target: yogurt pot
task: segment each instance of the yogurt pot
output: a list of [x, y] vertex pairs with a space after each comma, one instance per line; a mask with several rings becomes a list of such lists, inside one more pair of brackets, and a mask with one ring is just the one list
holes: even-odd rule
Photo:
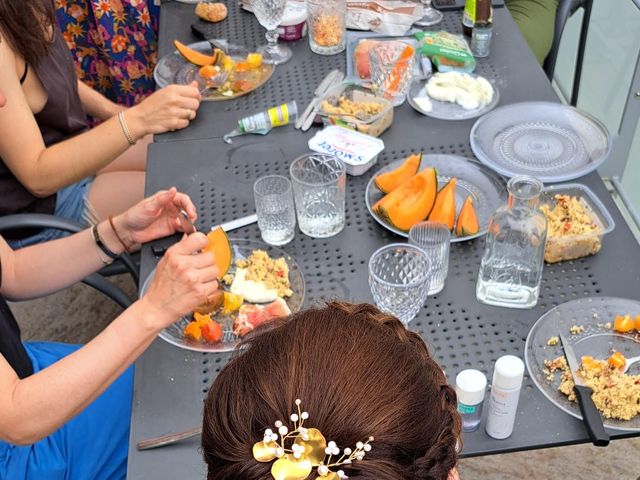
[[339, 126], [330, 126], [317, 133], [314, 137], [310, 139], [308, 145], [311, 150], [320, 153], [331, 154], [342, 160], [345, 165], [346, 173], [353, 176], [358, 176], [363, 174], [368, 170], [376, 163], [379, 153], [384, 150], [384, 142], [380, 139], [346, 128]]
[[288, 1], [283, 15], [283, 19], [277, 29], [279, 40], [287, 42], [300, 40], [307, 35], [307, 10], [305, 4], [297, 1]]

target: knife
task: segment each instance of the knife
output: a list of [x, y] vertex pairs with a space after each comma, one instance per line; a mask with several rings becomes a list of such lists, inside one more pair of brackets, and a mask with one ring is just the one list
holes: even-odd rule
[[[326, 76], [314, 91], [314, 97], [302, 114], [295, 123], [295, 128], [305, 130], [303, 126], [306, 124], [309, 117], [317, 106], [322, 98], [327, 92], [331, 88], [335, 85], [343, 81], [344, 75], [340, 70], [333, 70]], [[310, 123], [309, 121], [309, 127], [313, 120], [313, 116]]]
[[583, 420], [588, 432], [590, 438], [595, 446], [607, 446], [610, 440], [609, 435], [604, 428], [601, 416], [592, 399], [592, 390], [584, 381], [578, 371], [580, 366], [572, 346], [568, 342], [564, 336], [561, 334], [559, 335], [574, 383], [574, 391], [582, 414]]
[[[254, 214], [246, 216], [218, 225], [226, 232], [227, 232], [249, 225], [257, 222], [257, 214]], [[216, 228], [218, 226], [213, 226], [212, 230]]]

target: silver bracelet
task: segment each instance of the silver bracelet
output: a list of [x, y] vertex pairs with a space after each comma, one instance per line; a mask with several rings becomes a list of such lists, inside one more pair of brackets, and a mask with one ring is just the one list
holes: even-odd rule
[[130, 145], [135, 145], [136, 143], [131, 134], [125, 119], [124, 115], [124, 111], [121, 110], [117, 115], [121, 128], [127, 140]]

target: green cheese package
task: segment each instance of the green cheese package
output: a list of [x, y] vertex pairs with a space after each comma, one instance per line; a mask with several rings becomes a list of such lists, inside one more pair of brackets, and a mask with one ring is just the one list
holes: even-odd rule
[[429, 57], [433, 63], [440, 72], [454, 71], [464, 73], [469, 73], [473, 72], [476, 66], [476, 61], [465, 39], [461, 36], [452, 34], [445, 31], [421, 31], [414, 34], [415, 38], [419, 41], [418, 51], [424, 56]]

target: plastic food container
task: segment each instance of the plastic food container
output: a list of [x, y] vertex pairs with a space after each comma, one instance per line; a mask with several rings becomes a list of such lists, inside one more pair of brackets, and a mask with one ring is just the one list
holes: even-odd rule
[[316, 152], [334, 155], [345, 163], [346, 173], [353, 176], [362, 175], [376, 163], [379, 154], [384, 148], [384, 142], [377, 138], [367, 135], [339, 126], [329, 126], [316, 134], [308, 143], [310, 149]]
[[[325, 126], [336, 125], [351, 129], [371, 136], [378, 137], [393, 123], [393, 105], [386, 99], [377, 95], [368, 88], [356, 84], [343, 83], [328, 91], [323, 99], [319, 113]], [[343, 97], [353, 102], [364, 103], [375, 103], [382, 104], [383, 108], [380, 112], [374, 115], [357, 117], [353, 115], [334, 113], [326, 110], [326, 102], [335, 107], [337, 107], [342, 96]]]
[[278, 39], [281, 41], [297, 41], [303, 38], [307, 33], [307, 10], [304, 3], [294, 2], [289, 1], [287, 4], [283, 16], [283, 18], [277, 30], [278, 34]]
[[[550, 223], [545, 246], [545, 262], [552, 263], [567, 260], [571, 260], [598, 253], [601, 249], [603, 237], [614, 229], [615, 225], [614, 221], [610, 214], [597, 196], [587, 187], [581, 184], [563, 184], [565, 185], [550, 186], [545, 188], [541, 197], [540, 205], [547, 205], [551, 211], [556, 205], [555, 195], [559, 194], [577, 198], [579, 202], [584, 208], [592, 223], [597, 225], [598, 229], [583, 234], [569, 235], [563, 235], [551, 230]], [[567, 221], [572, 222], [571, 211]]]

